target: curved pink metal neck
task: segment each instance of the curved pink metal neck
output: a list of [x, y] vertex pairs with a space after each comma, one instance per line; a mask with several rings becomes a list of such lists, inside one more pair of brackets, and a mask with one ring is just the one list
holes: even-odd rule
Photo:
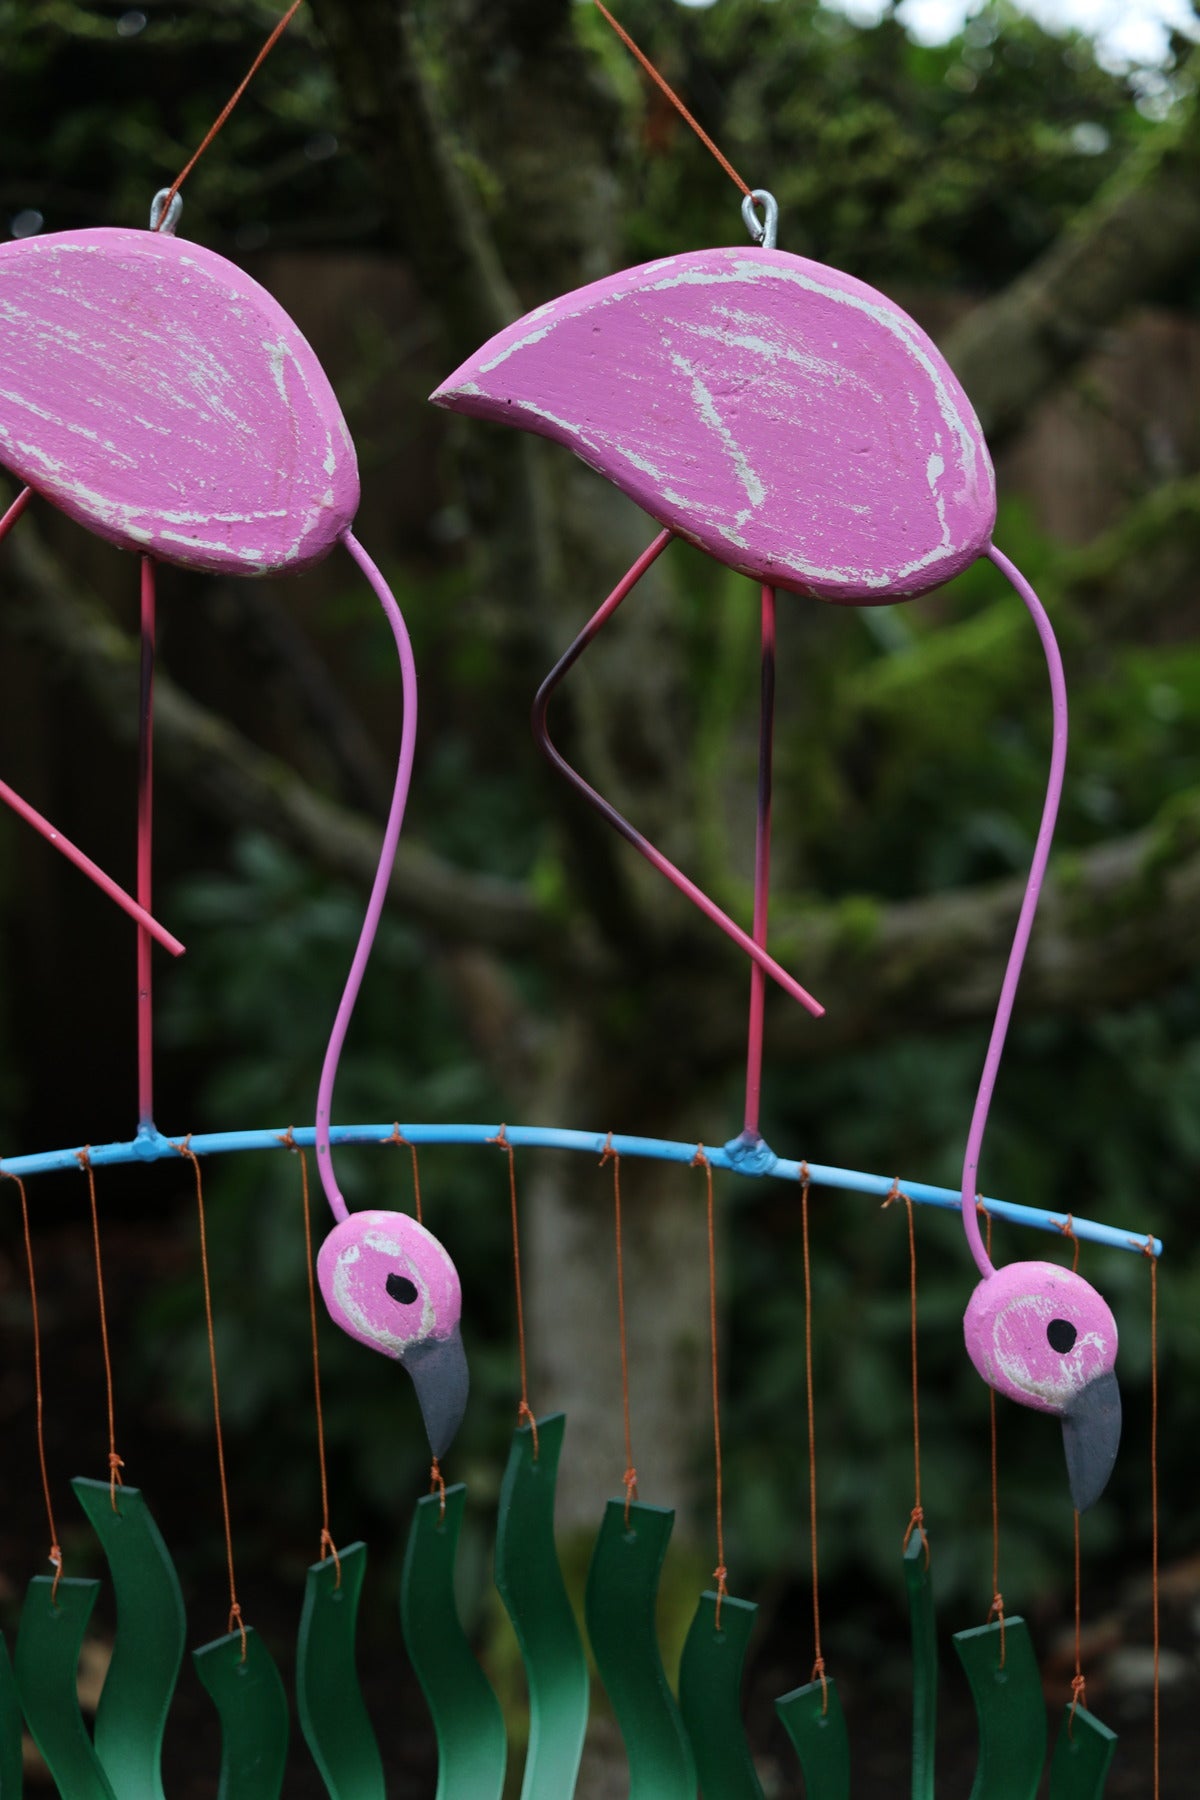
[[332, 1096], [342, 1048], [374, 940], [386, 896], [403, 821], [414, 759], [417, 718], [417, 677], [411, 644], [402, 613], [382, 574], [348, 527], [342, 534], [342, 542], [367, 579], [383, 607], [395, 639], [401, 667], [403, 706], [401, 744], [396, 778], [380, 856], [359, 940], [326, 1050], [319, 1084], [315, 1133], [318, 1168], [322, 1185], [336, 1220], [344, 1220], [349, 1214], [333, 1170], [330, 1140]]
[[1027, 884], [1005, 973], [967, 1139], [961, 1187], [963, 1227], [974, 1259], [984, 1278], [995, 1272], [984, 1245], [977, 1216], [978, 1170], [988, 1115], [1017, 989], [1050, 852], [1062, 790], [1067, 749], [1068, 719], [1065, 677], [1061, 657], [1050, 620], [1034, 590], [1011, 561], [989, 543], [985, 553], [1008, 579], [1031, 614], [1045, 653], [1051, 689], [1053, 716], [1052, 754], [1044, 806]]

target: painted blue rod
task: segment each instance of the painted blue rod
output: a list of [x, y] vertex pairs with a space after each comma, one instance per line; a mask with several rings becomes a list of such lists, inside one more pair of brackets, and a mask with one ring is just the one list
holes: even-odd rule
[[[891, 1178], [817, 1163], [805, 1163], [777, 1157], [763, 1141], [734, 1138], [722, 1147], [701, 1146], [712, 1167], [752, 1177], [768, 1176], [798, 1182], [805, 1167], [813, 1185], [887, 1197], [896, 1185]], [[607, 1146], [620, 1155], [688, 1164], [696, 1157], [698, 1145], [668, 1140], [542, 1127], [506, 1125], [506, 1140], [516, 1148], [561, 1149], [601, 1156]], [[195, 1134], [186, 1139], [187, 1147], [200, 1156], [240, 1151], [314, 1146], [313, 1127], [293, 1129]], [[85, 1147], [92, 1167], [158, 1161], [178, 1154], [183, 1142], [150, 1130], [131, 1141]], [[417, 1145], [482, 1145], [497, 1140], [500, 1124], [409, 1124], [398, 1127], [404, 1138]], [[1073, 1216], [1070, 1229], [1082, 1240], [1141, 1253], [1149, 1245], [1154, 1256], [1162, 1256], [1162, 1241]], [[0, 1160], [0, 1174], [23, 1177], [78, 1167], [84, 1146]], [[985, 1197], [983, 1204], [991, 1216], [1061, 1235], [1067, 1215]], [[961, 1207], [959, 1190], [900, 1180], [898, 1186], [915, 1203], [956, 1211]], [[393, 1123], [333, 1126], [330, 1136], [335, 1145], [395, 1141]]]

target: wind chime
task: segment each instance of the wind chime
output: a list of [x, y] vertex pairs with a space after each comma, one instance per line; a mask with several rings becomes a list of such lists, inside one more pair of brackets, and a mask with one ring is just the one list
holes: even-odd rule
[[[1162, 1245], [1107, 1226], [979, 1196], [978, 1179], [988, 1113], [1054, 829], [1067, 752], [1066, 682], [1049, 618], [1029, 584], [992, 540], [996, 494], [988, 451], [966, 394], [931, 340], [891, 301], [855, 278], [776, 248], [776, 203], [739, 183], [751, 244], [664, 257], [547, 302], [478, 349], [431, 397], [441, 407], [533, 431], [567, 446], [650, 514], [660, 531], [546, 677], [533, 704], [534, 735], [570, 785], [752, 960], [744, 1129], [720, 1146], [508, 1124], [334, 1124], [337, 1065], [386, 895], [413, 769], [417, 679], [406, 624], [384, 578], [352, 531], [360, 492], [353, 446], [334, 393], [311, 348], [274, 299], [228, 260], [176, 237], [183, 176], [154, 202], [150, 231], [96, 228], [0, 245], [0, 463], [25, 485], [0, 522], [1, 540], [36, 497], [141, 561], [142, 672], [136, 894], [126, 892], [3, 783], [0, 794], [137, 921], [140, 1119], [133, 1140], [4, 1158], [0, 1171], [20, 1189], [31, 1280], [34, 1262], [24, 1181], [48, 1169], [84, 1168], [100, 1261], [95, 1172], [114, 1165], [186, 1157], [195, 1176], [214, 1400], [218, 1401], [201, 1165], [212, 1153], [286, 1147], [302, 1154], [311, 1146], [335, 1224], [316, 1254], [316, 1279], [334, 1322], [410, 1374], [433, 1458], [431, 1492], [416, 1503], [400, 1598], [405, 1641], [435, 1719], [441, 1800], [500, 1800], [508, 1758], [503, 1716], [456, 1618], [452, 1575], [465, 1491], [440, 1476], [469, 1397], [459, 1281], [450, 1253], [417, 1218], [389, 1210], [348, 1211], [334, 1167], [341, 1143], [395, 1142], [421, 1145], [486, 1142], [506, 1152], [516, 1272], [522, 1396], [497, 1524], [496, 1580], [520, 1642], [532, 1709], [522, 1800], [566, 1800], [574, 1792], [590, 1704], [587, 1662], [553, 1547], [553, 1505], [564, 1417], [534, 1418], [526, 1381], [515, 1151], [543, 1147], [588, 1152], [612, 1167], [622, 1362], [626, 1366], [620, 1160], [633, 1155], [700, 1167], [705, 1177], [717, 1499], [717, 1585], [701, 1596], [673, 1694], [659, 1658], [653, 1606], [674, 1514], [639, 1500], [626, 1412], [626, 1494], [608, 1504], [592, 1562], [584, 1614], [592, 1650], [624, 1737], [636, 1800], [753, 1800], [763, 1794], [741, 1726], [739, 1684], [755, 1606], [729, 1593], [723, 1544], [713, 1171], [797, 1183], [807, 1276], [809, 1187], [820, 1184], [906, 1201], [915, 1284], [914, 1203], [957, 1208], [980, 1279], [965, 1310], [966, 1351], [994, 1392], [1060, 1418], [1075, 1519], [1101, 1495], [1118, 1450], [1117, 1329], [1106, 1301], [1074, 1271], [1040, 1260], [993, 1266], [978, 1212], [1149, 1254], [1152, 1274]], [[767, 979], [819, 1018], [823, 1008], [766, 949], [777, 593], [846, 605], [879, 605], [927, 594], [982, 555], [1004, 574], [1029, 612], [1046, 655], [1055, 725], [1043, 815], [969, 1128], [959, 1192], [777, 1156], [758, 1130]], [[378, 595], [399, 654], [403, 708], [400, 754], [378, 871], [320, 1074], [314, 1127], [163, 1136], [153, 1122], [151, 944], [183, 948], [152, 915], [151, 834], [155, 563], [238, 577], [304, 569], [340, 547]], [[567, 763], [548, 735], [555, 688], [675, 537], [687, 540], [761, 587], [762, 703], [753, 928], [742, 929]], [[140, 1491], [121, 1483], [109, 1374], [109, 1479], [72, 1483], [107, 1556], [119, 1614], [116, 1649], [91, 1734], [73, 1692], [79, 1649], [99, 1584], [55, 1573], [30, 1582], [12, 1664], [0, 1640], [0, 1796], [19, 1793], [22, 1715], [66, 1799], [161, 1795], [161, 1740], [186, 1637], [180, 1585]], [[331, 1796], [383, 1796], [383, 1769], [354, 1675], [354, 1625], [366, 1549], [334, 1546], [325, 1509], [321, 1559], [308, 1573], [295, 1695], [302, 1730]], [[240, 1615], [216, 1404], [214, 1408], [231, 1581], [229, 1631], [193, 1654], [222, 1721], [222, 1793], [260, 1799], [280, 1792], [288, 1732], [288, 1700], [270, 1653]], [[1045, 1759], [1045, 1717], [1031, 1644], [996, 1595], [995, 1619], [955, 1639], [974, 1692], [982, 1736], [975, 1800], [1035, 1795]], [[777, 1703], [814, 1800], [842, 1800], [849, 1792], [849, 1743], [835, 1683], [824, 1669], [816, 1601], [816, 1472], [810, 1480], [815, 1655], [811, 1678]], [[914, 1624], [914, 1796], [932, 1797], [936, 1654], [919, 1477], [903, 1554]], [[1053, 1759], [1052, 1800], [1100, 1795], [1115, 1740], [1084, 1706], [1078, 1657], [1075, 1690]], [[814, 1451], [810, 1308], [806, 1346], [810, 1459]]]

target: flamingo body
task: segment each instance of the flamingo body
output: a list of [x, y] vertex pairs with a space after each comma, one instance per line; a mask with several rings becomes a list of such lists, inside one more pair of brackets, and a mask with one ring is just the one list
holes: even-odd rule
[[539, 307], [491, 339], [434, 392], [433, 402], [458, 412], [511, 423], [566, 444], [668, 528], [759, 581], [839, 603], [883, 603], [927, 592], [969, 565], [988, 542], [995, 519], [995, 480], [981, 428], [960, 384], [928, 336], [884, 295], [835, 269], [779, 251], [724, 248], [681, 255], [626, 270]]
[[305, 567], [323, 558], [352, 520], [360, 497], [355, 453], [341, 410], [315, 354], [281, 306], [252, 278], [216, 253], [160, 233], [102, 228], [0, 243], [0, 463], [84, 526], [124, 548], [214, 573], [252, 575]]

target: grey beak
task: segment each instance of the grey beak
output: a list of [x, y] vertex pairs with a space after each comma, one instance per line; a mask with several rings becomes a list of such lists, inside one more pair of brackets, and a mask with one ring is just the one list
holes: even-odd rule
[[400, 1360], [412, 1378], [433, 1456], [440, 1459], [450, 1447], [462, 1421], [469, 1392], [468, 1366], [458, 1327], [445, 1339], [430, 1338], [406, 1350]]
[[1122, 1417], [1120, 1395], [1115, 1375], [1110, 1371], [1089, 1382], [1076, 1397], [1062, 1421], [1063, 1436], [1070, 1489], [1075, 1510], [1083, 1512], [1099, 1498], [1108, 1482], [1115, 1461], [1120, 1438]]

